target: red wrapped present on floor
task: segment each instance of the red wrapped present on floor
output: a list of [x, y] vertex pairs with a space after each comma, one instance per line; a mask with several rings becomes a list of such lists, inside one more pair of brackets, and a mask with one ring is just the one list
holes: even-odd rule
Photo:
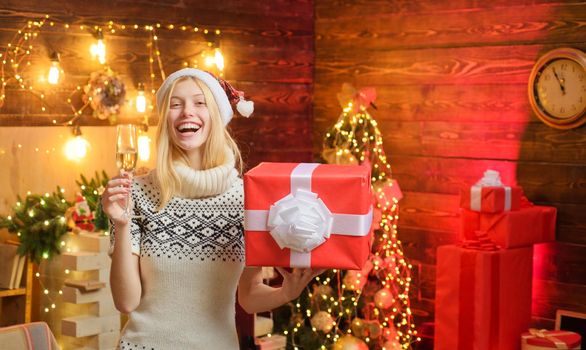
[[555, 237], [556, 208], [544, 206], [528, 206], [512, 212], [505, 212], [493, 214], [484, 213], [480, 213], [465, 209], [460, 210], [461, 217], [460, 238], [463, 240], [473, 240], [478, 239], [479, 235], [486, 235], [491, 240], [502, 248], [507, 248], [527, 246], [538, 243], [554, 241]]
[[534, 329], [530, 329], [529, 332], [523, 333], [521, 337], [522, 339], [522, 350], [537, 350], [560, 349], [581, 349], [581, 338], [580, 334], [574, 332], [562, 330], [555, 331], [542, 329], [543, 330]]
[[519, 350], [519, 336], [528, 329], [531, 313], [533, 247], [528, 247], [493, 251], [462, 248], [454, 245], [440, 246], [437, 252], [435, 315], [435, 350]]
[[521, 188], [516, 186], [505, 186], [501, 181], [499, 172], [492, 170], [487, 170], [482, 178], [474, 185], [469, 188], [460, 190], [460, 207], [478, 212], [489, 213], [497, 213], [505, 211], [514, 211], [520, 208], [522, 193]]
[[245, 250], [247, 266], [269, 266], [361, 269], [368, 257], [371, 245], [372, 203], [370, 169], [363, 166], [298, 163], [262, 163], [244, 175], [245, 206]]

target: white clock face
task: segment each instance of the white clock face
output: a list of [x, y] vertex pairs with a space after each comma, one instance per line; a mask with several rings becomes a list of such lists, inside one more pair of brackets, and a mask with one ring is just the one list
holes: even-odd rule
[[536, 81], [535, 96], [542, 110], [552, 117], [560, 119], [568, 119], [582, 113], [586, 108], [586, 71], [580, 64], [573, 60], [563, 58], [554, 60], [545, 65], [539, 74]]

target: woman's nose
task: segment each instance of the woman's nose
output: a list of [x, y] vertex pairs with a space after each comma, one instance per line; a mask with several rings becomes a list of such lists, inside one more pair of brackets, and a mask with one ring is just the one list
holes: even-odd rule
[[195, 116], [196, 114], [196, 108], [194, 106], [186, 105], [184, 108], [183, 114], [186, 116], [190, 117], [191, 116]]

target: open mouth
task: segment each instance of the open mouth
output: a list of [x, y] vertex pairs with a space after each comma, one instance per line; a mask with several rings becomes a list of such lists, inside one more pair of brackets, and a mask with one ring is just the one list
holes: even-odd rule
[[201, 127], [202, 126], [194, 123], [182, 123], [176, 127], [177, 131], [182, 134], [195, 133], [200, 130]]

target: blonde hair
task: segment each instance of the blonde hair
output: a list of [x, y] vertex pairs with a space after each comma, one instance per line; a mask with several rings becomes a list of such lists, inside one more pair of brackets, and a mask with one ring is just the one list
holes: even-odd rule
[[174, 81], [164, 96], [162, 106], [156, 106], [159, 118], [156, 142], [157, 151], [155, 175], [160, 191], [160, 196], [158, 210], [163, 209], [175, 194], [181, 190], [181, 182], [172, 162], [178, 160], [189, 164], [185, 151], [176, 146], [169, 134], [168, 114], [171, 96], [177, 83], [191, 79], [200, 87], [204, 95], [210, 118], [210, 133], [203, 146], [204, 150], [202, 160], [202, 171], [223, 165], [226, 161], [226, 147], [233, 153], [237, 168], [240, 174], [242, 173], [242, 158], [237, 145], [222, 122], [218, 106], [211, 91], [206, 84], [194, 77], [186, 76]]

